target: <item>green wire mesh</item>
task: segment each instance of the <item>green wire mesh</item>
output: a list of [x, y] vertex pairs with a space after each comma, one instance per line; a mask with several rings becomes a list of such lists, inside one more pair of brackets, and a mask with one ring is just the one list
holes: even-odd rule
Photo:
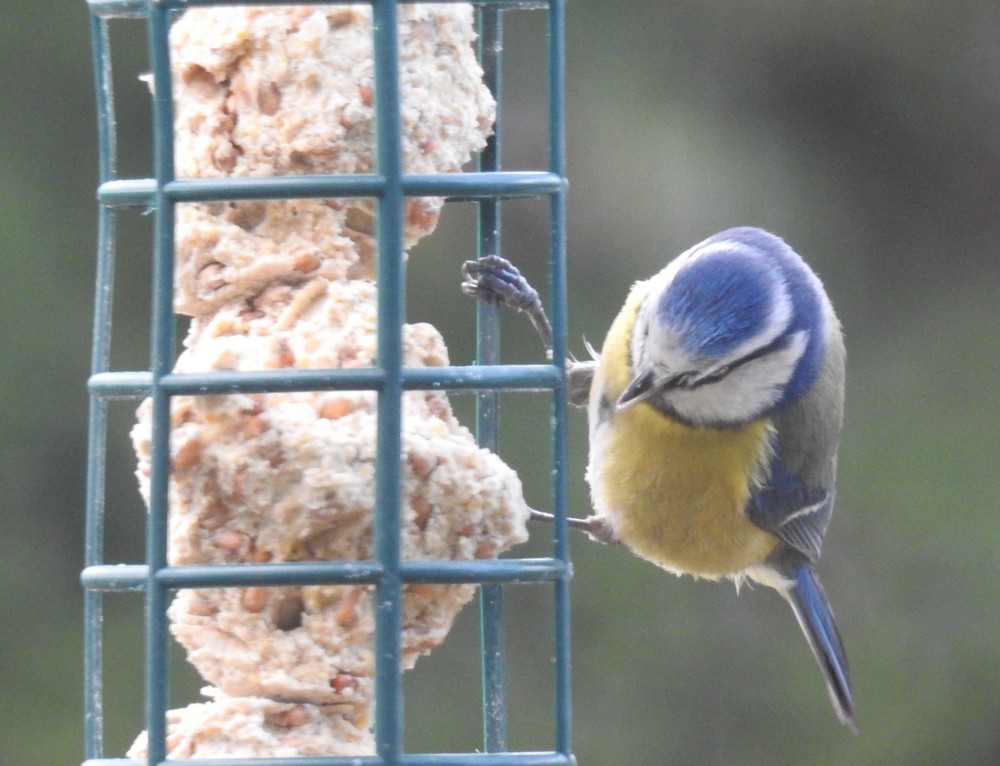
[[[210, 761], [221, 766], [352, 764], [550, 765], [575, 763], [570, 747], [569, 576], [566, 517], [565, 331], [565, 194], [563, 101], [564, 13], [562, 0], [477, 0], [481, 65], [499, 106], [494, 137], [481, 155], [476, 173], [404, 175], [401, 154], [396, 0], [372, 0], [375, 61], [376, 171], [370, 174], [177, 180], [174, 176], [169, 27], [178, 10], [203, 5], [277, 5], [294, 3], [196, 0], [89, 0], [99, 133], [99, 224], [89, 417], [84, 585], [85, 621], [85, 766], [122, 766], [140, 762], [104, 755], [103, 709], [110, 704], [103, 691], [103, 596], [111, 592], [141, 591], [145, 599], [145, 722], [149, 765], [165, 762], [169, 681], [167, 608], [171, 588], [370, 583], [376, 591], [375, 756], [227, 759]], [[170, 401], [172, 396], [335, 389], [377, 391], [377, 446], [373, 560], [171, 567], [166, 559], [169, 470]], [[175, 339], [173, 305], [174, 209], [182, 201], [366, 197], [377, 200], [378, 280], [377, 366], [367, 369], [299, 370], [173, 374]], [[499, 390], [550, 390], [553, 500], [557, 516], [551, 557], [486, 561], [401, 561], [400, 541], [402, 393], [414, 389], [476, 391], [478, 442], [496, 451]], [[500, 365], [497, 307], [479, 306], [477, 364], [412, 370], [402, 366], [401, 333], [404, 320], [403, 206], [406, 196], [436, 196], [475, 201], [479, 209], [479, 255], [501, 252], [499, 207], [502, 199], [548, 198], [550, 214], [549, 265], [555, 363], [536, 365]], [[403, 688], [399, 670], [402, 588], [405, 583], [480, 583], [483, 690], [483, 747], [476, 753], [408, 754], [403, 749]], [[504, 583], [550, 583], [554, 591], [554, 741], [550, 752], [508, 752], [503, 607]], [[501, 170], [502, 111], [500, 100], [504, 12], [538, 10], [547, 14], [549, 126], [549, 162], [546, 170], [513, 173]], [[109, 564], [104, 561], [105, 479], [109, 401], [147, 397], [152, 399], [152, 468], [144, 564]], [[148, 371], [111, 371], [111, 323], [117, 210], [132, 206], [154, 211], [150, 362]], [[121, 19], [139, 20], [147, 26], [153, 83], [154, 179], [118, 178], [109, 25]]]

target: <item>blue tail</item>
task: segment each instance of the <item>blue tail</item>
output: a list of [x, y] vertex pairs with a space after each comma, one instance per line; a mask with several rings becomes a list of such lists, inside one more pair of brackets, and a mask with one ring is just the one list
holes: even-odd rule
[[794, 612], [825, 678], [832, 702], [840, 720], [854, 732], [858, 732], [845, 651], [828, 602], [821, 586], [810, 565], [801, 564], [789, 573], [793, 583], [784, 594]]

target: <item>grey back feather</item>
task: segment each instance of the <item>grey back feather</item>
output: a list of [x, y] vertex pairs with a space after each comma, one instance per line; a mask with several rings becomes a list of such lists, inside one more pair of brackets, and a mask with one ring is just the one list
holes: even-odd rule
[[782, 561], [792, 552], [791, 559], [815, 561], [819, 558], [823, 538], [833, 510], [838, 448], [842, 431], [845, 349], [839, 325], [831, 309], [828, 315], [830, 323], [823, 365], [812, 387], [799, 399], [773, 413], [771, 417], [775, 429], [774, 454], [768, 479], [763, 486], [753, 493], [747, 507], [747, 515], [753, 523], [777, 536], [790, 550], [779, 551], [776, 561]]

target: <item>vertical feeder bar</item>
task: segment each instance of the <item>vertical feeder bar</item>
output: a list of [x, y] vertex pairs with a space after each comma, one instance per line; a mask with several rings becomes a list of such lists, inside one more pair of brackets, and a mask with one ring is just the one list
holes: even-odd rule
[[403, 753], [403, 707], [400, 635], [402, 616], [401, 541], [400, 537], [402, 492], [401, 456], [402, 444], [402, 325], [405, 318], [403, 252], [404, 195], [402, 185], [402, 163], [397, 6], [395, 0], [373, 0], [373, 25], [377, 172], [385, 179], [384, 191], [377, 204], [378, 364], [386, 378], [378, 395], [377, 420], [376, 499], [374, 526], [375, 553], [384, 571], [376, 587], [376, 621], [375, 626], [376, 690], [375, 735], [377, 752], [386, 766], [399, 763]]
[[[565, 341], [566, 335], [567, 293], [565, 269], [566, 255], [566, 216], [564, 103], [565, 99], [565, 0], [551, 0], [548, 15], [550, 170], [563, 179], [563, 188], [551, 196], [551, 241], [550, 258], [553, 328], [553, 362], [564, 367], [567, 356]], [[567, 513], [568, 503], [567, 458], [566, 375], [552, 393], [554, 508], [556, 514], [553, 557], [566, 564], [565, 573], [555, 584], [555, 603], [556, 745], [559, 752], [571, 759], [570, 616], [569, 579], [571, 575], [568, 539]]]
[[[103, 596], [97, 592], [87, 590], [84, 594], [84, 749], [86, 758], [97, 758], [103, 754]], [[108, 406], [106, 400], [92, 395], [89, 401], [88, 426], [88, 457], [86, 486], [85, 567], [103, 563], [103, 554], [107, 427]], [[101, 206], [98, 215], [98, 242], [94, 302], [93, 341], [91, 353], [91, 375], [110, 370], [111, 329], [115, 246], [115, 210]], [[99, 181], [103, 183], [115, 177], [117, 158], [110, 44], [107, 20], [92, 15], [90, 19], [98, 127]]]
[[[505, 752], [508, 748], [508, 732], [506, 686], [506, 670], [504, 656], [503, 586], [499, 584], [483, 584], [480, 589], [484, 747], [485, 752]], [[503, 9], [494, 7], [479, 8], [479, 54], [485, 82], [498, 105], [493, 133], [479, 157], [478, 166], [479, 171], [497, 171], [501, 169], [502, 119], [502, 67]], [[492, 298], [489, 302], [477, 301], [477, 365], [497, 364], [500, 360], [500, 333], [498, 304]], [[479, 445], [496, 453], [499, 446], [499, 394], [495, 391], [482, 391], [476, 397], [477, 440]], [[501, 253], [500, 202], [496, 198], [479, 201], [478, 230], [478, 256]]]
[[169, 597], [168, 589], [157, 578], [157, 573], [167, 565], [166, 559], [170, 462], [170, 394], [161, 387], [161, 378], [170, 373], [173, 365], [175, 322], [173, 311], [174, 233], [174, 204], [165, 192], [165, 185], [174, 180], [172, 91], [169, 51], [170, 11], [162, 5], [150, 2], [148, 10], [148, 35], [154, 87], [153, 106], [155, 193], [151, 351], [150, 355], [152, 414], [150, 496], [146, 544], [147, 565], [145, 658], [146, 666], [146, 726], [148, 734], [148, 761], [151, 766], [166, 759], [166, 714], [169, 698], [168, 667], [168, 623], [166, 613]]

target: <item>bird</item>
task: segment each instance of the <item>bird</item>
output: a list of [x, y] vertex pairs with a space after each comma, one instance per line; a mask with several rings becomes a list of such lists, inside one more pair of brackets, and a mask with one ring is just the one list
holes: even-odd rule
[[[638, 556], [669, 572], [714, 580], [755, 581], [776, 590], [791, 607], [824, 678], [834, 710], [842, 723], [857, 734], [856, 710], [843, 643], [815, 569], [834, 505], [837, 458], [843, 423], [846, 351], [840, 322], [818, 276], [783, 239], [762, 229], [743, 225], [712, 235], [677, 256], [652, 278], [634, 284], [592, 361], [566, 361], [569, 401], [588, 408], [589, 454], [586, 476], [595, 513], [568, 522], [602, 543], [622, 543]], [[493, 255], [464, 264], [463, 291], [484, 300], [490, 297], [528, 314], [537, 328], [548, 325], [539, 297], [509, 260]], [[553, 515], [535, 510], [534, 518], [552, 521]]]

